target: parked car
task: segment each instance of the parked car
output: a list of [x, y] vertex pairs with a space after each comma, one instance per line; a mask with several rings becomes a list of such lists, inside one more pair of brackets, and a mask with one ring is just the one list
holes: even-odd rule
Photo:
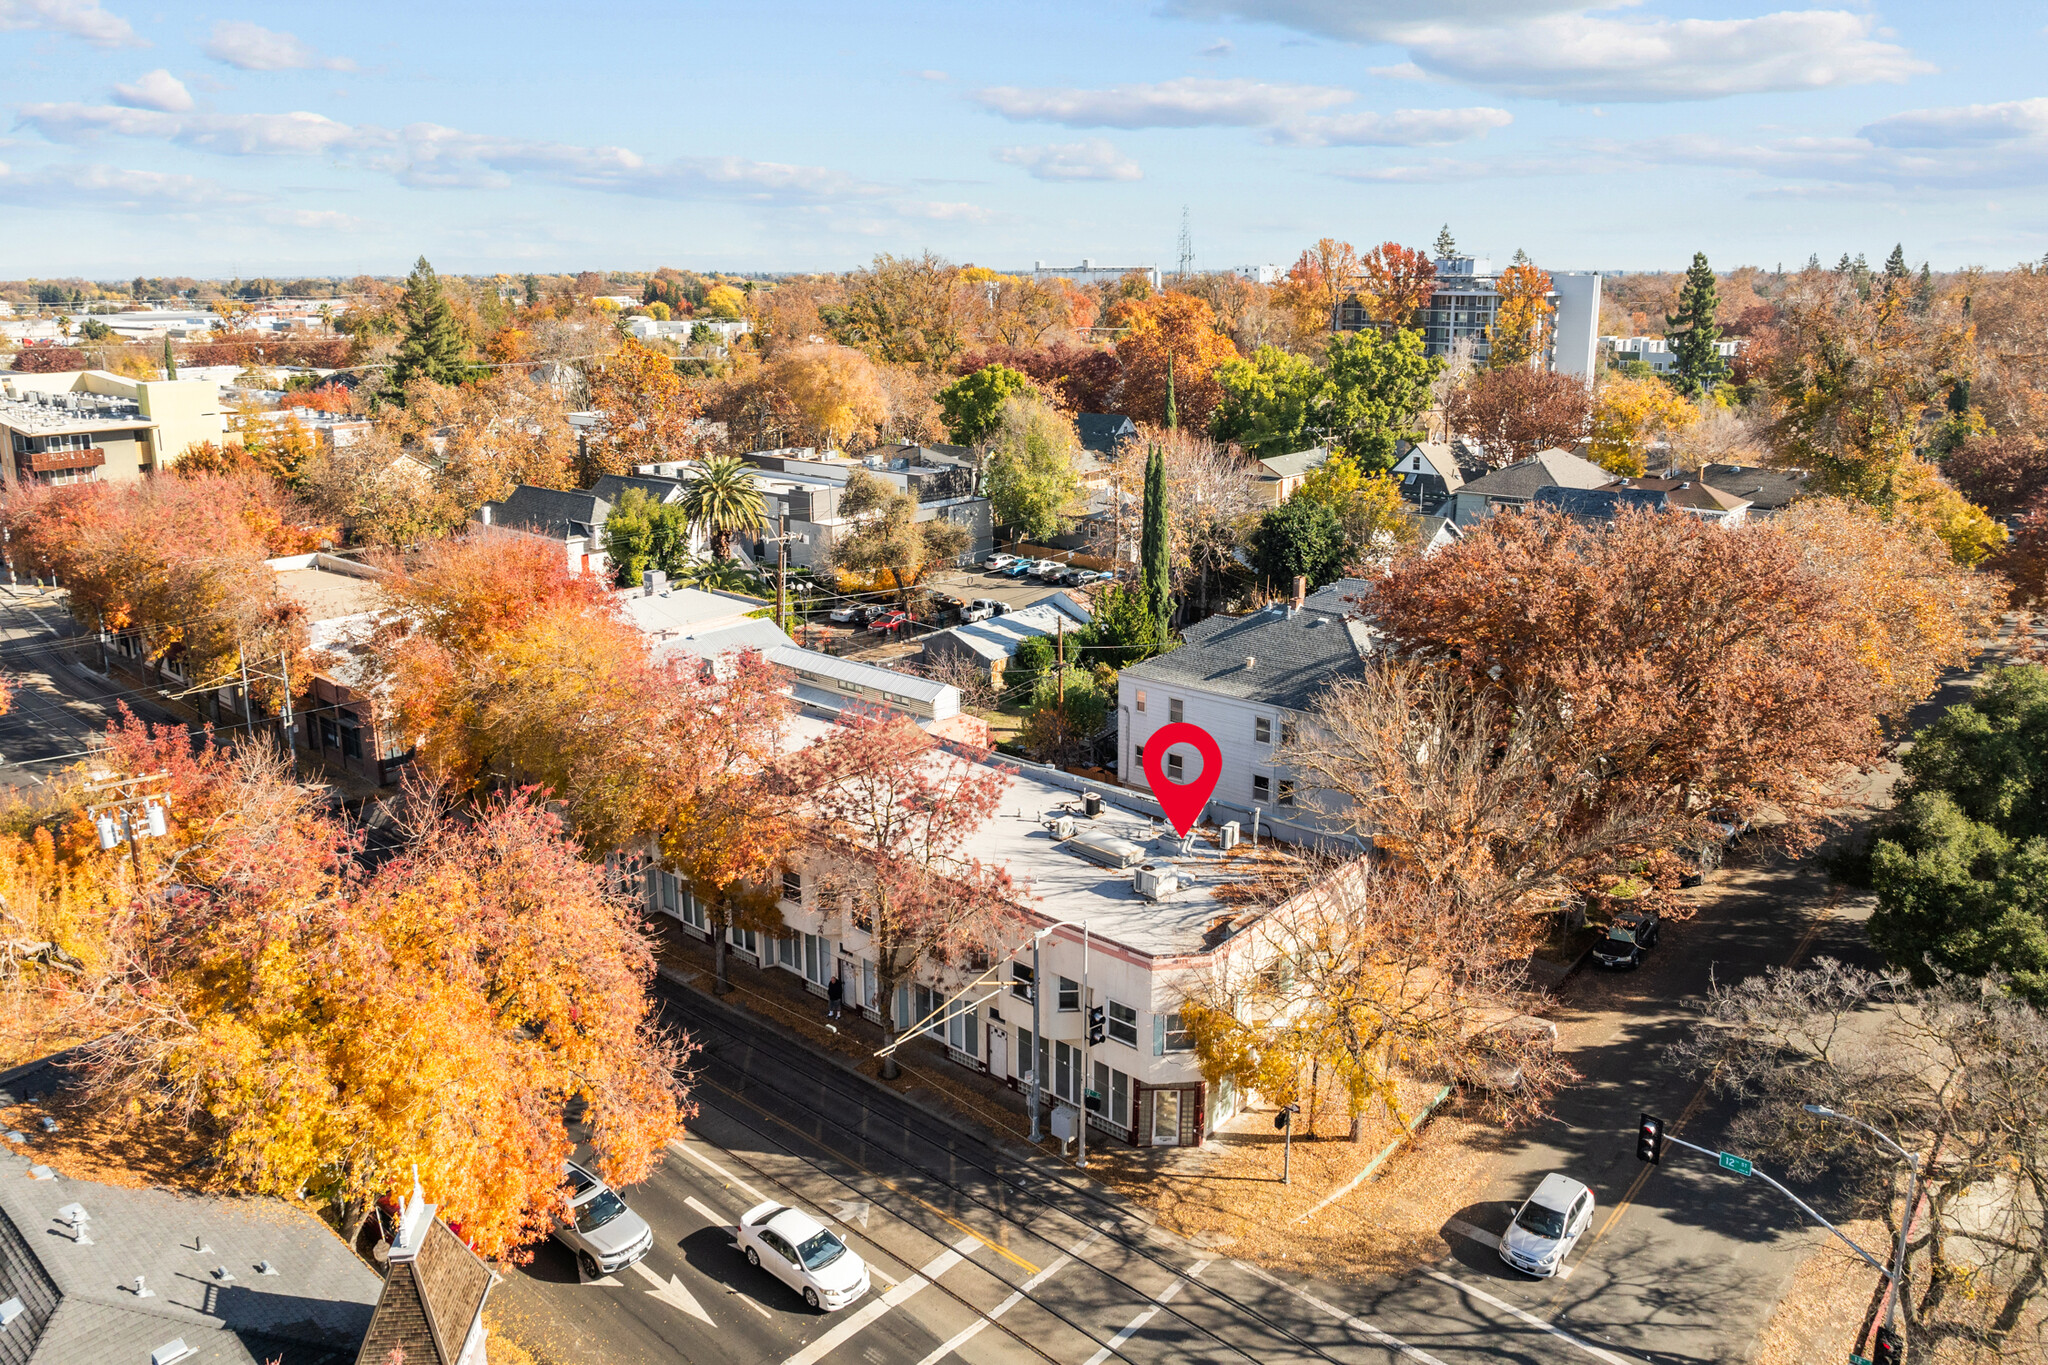
[[594, 1280], [639, 1261], [652, 1249], [653, 1229], [598, 1177], [572, 1162], [563, 1163], [569, 1202], [567, 1218], [551, 1235], [574, 1253], [584, 1277]]
[[857, 628], [866, 624], [877, 612], [877, 608], [861, 603], [843, 603], [830, 611], [829, 616], [830, 621], [851, 624]]
[[888, 612], [877, 617], [868, 624], [869, 630], [895, 633], [902, 631], [915, 624], [913, 618], [906, 613], [899, 610]]
[[989, 619], [1006, 613], [1009, 609], [1007, 604], [992, 599], [983, 598], [972, 600], [961, 613], [962, 623], [971, 623]]
[[862, 1259], [837, 1236], [808, 1213], [769, 1201], [757, 1205], [741, 1215], [736, 1240], [751, 1265], [765, 1268], [796, 1290], [813, 1310], [827, 1312], [840, 1310], [860, 1298], [870, 1287], [870, 1271]]
[[1595, 1203], [1593, 1192], [1581, 1182], [1556, 1172], [1546, 1175], [1531, 1196], [1521, 1205], [1500, 1244], [1501, 1258], [1511, 1266], [1535, 1277], [1554, 1277], [1592, 1220]]
[[1028, 576], [1045, 581], [1052, 581], [1065, 572], [1068, 566], [1052, 559], [1040, 559], [1032, 567]]
[[1076, 586], [1085, 586], [1110, 577], [1108, 573], [1090, 569], [1083, 568], [1071, 570], [1065, 581]]
[[1023, 578], [1033, 573], [1037, 565], [1037, 561], [1026, 559], [1018, 559], [1013, 561], [1001, 571], [1004, 576], [1014, 578]]
[[991, 553], [983, 562], [983, 568], [990, 573], [996, 573], [1004, 571], [1017, 562], [1018, 557], [1007, 553]]
[[1554, 1048], [1558, 1031], [1553, 1021], [1522, 1014], [1481, 1033], [1475, 1040], [1477, 1053], [1474, 1080], [1482, 1088], [1503, 1093], [1517, 1091], [1524, 1083], [1523, 1062], [1532, 1048]]
[[1649, 948], [1655, 946], [1661, 930], [1661, 918], [1654, 909], [1621, 912], [1613, 919], [1606, 937], [1596, 942], [1591, 952], [1594, 962], [1612, 968], [1634, 968], [1640, 966]]

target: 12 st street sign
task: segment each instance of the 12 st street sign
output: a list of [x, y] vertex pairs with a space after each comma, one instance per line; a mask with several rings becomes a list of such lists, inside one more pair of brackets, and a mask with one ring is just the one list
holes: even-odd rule
[[1728, 1152], [1719, 1152], [1718, 1157], [1719, 1165], [1724, 1169], [1742, 1176], [1749, 1176], [1752, 1172], [1752, 1163], [1747, 1159]]

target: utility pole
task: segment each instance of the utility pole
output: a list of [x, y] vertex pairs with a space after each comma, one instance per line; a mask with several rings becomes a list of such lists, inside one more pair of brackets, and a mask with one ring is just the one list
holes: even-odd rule
[[1059, 613], [1056, 617], [1056, 670], [1058, 681], [1058, 702], [1062, 717], [1064, 717], [1064, 615]]
[[250, 689], [247, 659], [242, 640], [238, 634], [237, 653], [241, 682], [241, 702], [243, 710], [244, 724], [242, 728], [247, 729], [253, 728], [253, 704]]
[[282, 700], [281, 723], [287, 761], [293, 774], [296, 774], [295, 729], [289, 668], [289, 646], [288, 642], [280, 648], [282, 680]]
[[1907, 1243], [1917, 1212], [1918, 1195], [1919, 1157], [1908, 1152], [1889, 1136], [1869, 1123], [1821, 1105], [1807, 1104], [1802, 1108], [1816, 1116], [1841, 1121], [1861, 1128], [1875, 1136], [1908, 1164], [1909, 1182], [1904, 1215], [1901, 1220], [1887, 1293], [1885, 1317], [1880, 1336], [1892, 1338], [1895, 1352], [1904, 1345], [1896, 1330], [1898, 1302], [1903, 1292]]
[[785, 510], [778, 518], [778, 535], [776, 539], [777, 558], [776, 615], [778, 627], [787, 630], [786, 604], [786, 587], [788, 518]]
[[1178, 244], [1178, 280], [1184, 284], [1193, 272], [1193, 254], [1189, 221], [1189, 207], [1184, 205]]

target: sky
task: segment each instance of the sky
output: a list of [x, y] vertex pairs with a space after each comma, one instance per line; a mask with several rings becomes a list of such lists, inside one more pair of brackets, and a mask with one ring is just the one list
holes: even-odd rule
[[1316, 237], [1425, 246], [1447, 225], [1462, 251], [1504, 262], [1518, 249], [1557, 270], [1681, 269], [1699, 250], [1719, 269], [1904, 250], [1915, 265], [2001, 267], [2048, 253], [2048, 6], [1988, 0], [1791, 9], [1719, 0], [1090, 0], [1008, 4], [615, 1], [594, 5], [356, 1], [342, 6], [149, 6], [146, 0], [0, 0], [7, 120], [0, 128], [0, 277], [403, 273], [420, 254], [450, 274], [675, 267], [768, 272], [838, 270], [921, 250], [1004, 270], [1080, 262], [1175, 267], [1184, 221], [1197, 269], [1290, 263]]

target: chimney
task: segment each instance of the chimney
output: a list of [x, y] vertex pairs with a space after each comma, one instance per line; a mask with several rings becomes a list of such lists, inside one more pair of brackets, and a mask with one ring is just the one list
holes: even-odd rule
[[487, 502], [480, 507], [480, 517], [482, 525], [489, 526], [492, 524], [492, 505]]
[[1307, 590], [1307, 581], [1305, 576], [1297, 575], [1294, 578], [1294, 588], [1292, 604], [1292, 611], [1298, 612], [1304, 607]]
[[1251, 671], [1255, 669], [1256, 663], [1256, 657], [1252, 655], [1246, 655], [1244, 667], [1247, 671]]
[[392, 1263], [409, 1262], [415, 1260], [435, 1217], [436, 1206], [425, 1203], [415, 1164], [413, 1169], [414, 1179], [413, 1191], [400, 1216], [399, 1224], [389, 1249], [388, 1260]]

